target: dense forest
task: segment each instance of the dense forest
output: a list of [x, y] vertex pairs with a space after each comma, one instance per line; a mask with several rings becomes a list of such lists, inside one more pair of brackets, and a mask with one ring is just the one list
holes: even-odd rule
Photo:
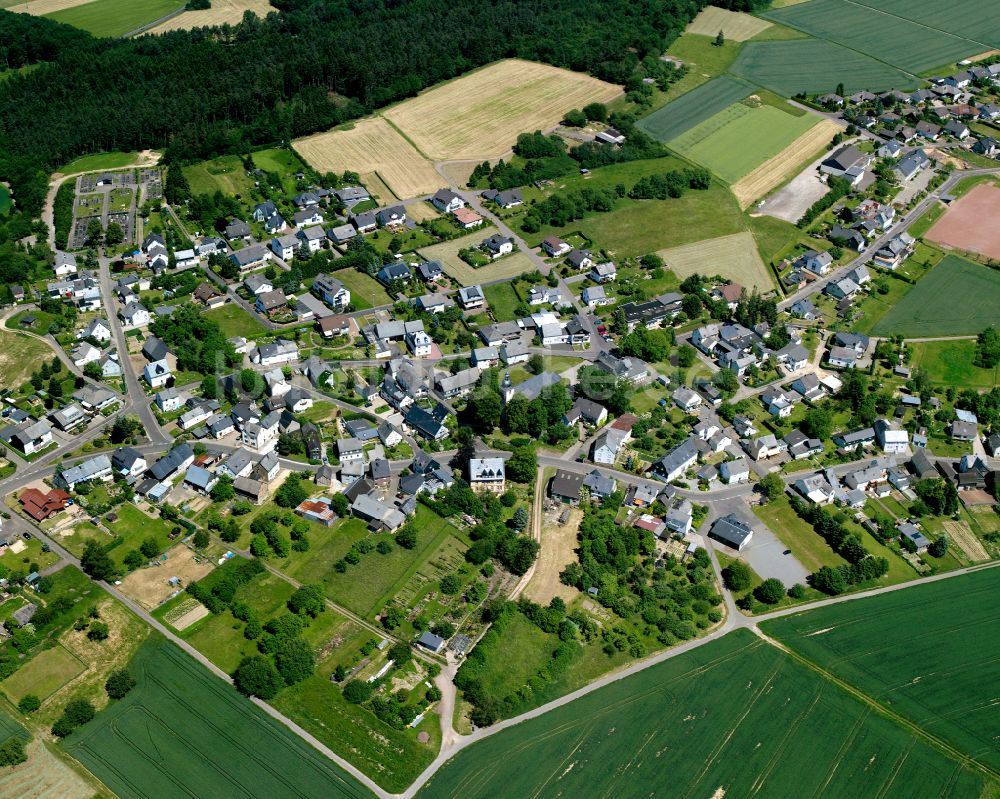
[[[629, 84], [643, 56], [661, 53], [707, 0], [472, 0], [456, 4], [414, 0], [274, 0], [280, 11], [261, 20], [248, 13], [239, 25], [120, 40], [97, 40], [72, 28], [28, 15], [0, 12], [0, 61], [11, 69], [42, 62], [40, 67], [0, 81], [0, 176], [13, 184], [21, 209], [35, 214], [44, 200], [44, 175], [65, 161], [87, 152], [169, 147], [173, 158], [192, 159], [245, 150], [249, 145], [282, 141], [341, 123], [493, 60], [518, 56], [590, 73], [612, 82]], [[760, 0], [727, 0], [718, 4], [735, 7]]]

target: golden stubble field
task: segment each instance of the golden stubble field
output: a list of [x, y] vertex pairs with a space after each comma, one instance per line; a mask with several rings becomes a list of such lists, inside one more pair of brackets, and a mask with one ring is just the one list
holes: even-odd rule
[[292, 146], [308, 163], [320, 172], [341, 172], [348, 170], [358, 172], [366, 183], [366, 175], [376, 174], [398, 198], [407, 198], [429, 193], [444, 185], [444, 179], [437, 174], [432, 164], [417, 151], [412, 144], [384, 119], [376, 116], [357, 121], [349, 128], [329, 131], [294, 141]]
[[[156, 34], [181, 29], [191, 29], [197, 27], [220, 26], [224, 24], [235, 25], [241, 21], [245, 11], [249, 10], [259, 17], [263, 17], [272, 11], [277, 11], [267, 0], [213, 0], [211, 9], [185, 11], [181, 14], [147, 31]], [[62, 0], [42, 0], [46, 2], [58, 2]]]
[[358, 121], [350, 126], [310, 136], [293, 142], [294, 149], [318, 171], [356, 171], [363, 177], [377, 175], [399, 199], [429, 194], [447, 182], [435, 169], [432, 162], [494, 160], [509, 152], [521, 132], [552, 129], [567, 111], [594, 102], [608, 102], [621, 94], [621, 88], [585, 75], [537, 63], [508, 58], [434, 88], [385, 110], [383, 114]]

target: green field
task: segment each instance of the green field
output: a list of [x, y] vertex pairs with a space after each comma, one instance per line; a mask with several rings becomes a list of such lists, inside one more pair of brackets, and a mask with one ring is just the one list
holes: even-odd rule
[[[766, 12], [764, 17], [806, 32], [820, 39], [829, 40], [893, 65], [909, 72], [918, 73], [943, 64], [954, 63], [961, 59], [984, 51], [984, 44], [958, 37], [940, 30], [912, 22], [905, 18], [910, 15], [893, 16], [848, 0], [811, 0], [805, 3]], [[980, 4], [979, 17], [983, 16], [984, 5]]]
[[215, 159], [183, 167], [183, 172], [190, 185], [192, 194], [213, 194], [217, 189], [226, 194], [246, 196], [254, 189], [254, 183], [247, 175], [239, 156], [222, 156]]
[[933, 383], [954, 386], [960, 389], [969, 388], [989, 389], [1000, 384], [1000, 368], [985, 369], [974, 365], [976, 343], [972, 340], [951, 340], [953, 341], [915, 342], [908, 344], [911, 355], [910, 366], [925, 371]]
[[891, 308], [874, 327], [875, 336], [900, 334], [910, 338], [977, 334], [1000, 318], [1000, 273], [953, 255], [948, 255], [907, 293], [905, 297]]
[[351, 304], [358, 310], [363, 310], [388, 304], [393, 301], [383, 286], [370, 276], [353, 269], [343, 269], [333, 274], [351, 291]]
[[725, 181], [732, 183], [743, 177], [765, 161], [776, 155], [816, 123], [819, 118], [812, 115], [794, 116], [769, 105], [750, 107], [742, 103], [735, 103], [668, 142], [669, 146], [692, 160], [705, 166]]
[[63, 647], [58, 644], [39, 653], [26, 667], [20, 669], [1, 683], [3, 693], [15, 702], [19, 701], [26, 694], [33, 694], [44, 700], [65, 684], [83, 672], [88, 667], [75, 656]]
[[521, 299], [509, 281], [486, 286], [483, 290], [490, 309], [497, 321], [510, 321], [517, 318], [515, 311], [516, 306], [521, 303]]
[[176, 0], [94, 0], [81, 5], [68, 8], [45, 15], [52, 20], [83, 29], [99, 37], [120, 37], [154, 21], [184, 6]]
[[646, 133], [659, 141], [666, 142], [677, 137], [731, 105], [753, 93], [753, 86], [742, 80], [729, 76], [722, 76], [710, 80], [667, 104], [637, 122], [637, 126]]
[[1000, 570], [990, 569], [873, 598], [833, 606], [764, 623], [764, 630], [810, 660], [922, 728], [992, 768], [1000, 768], [1000, 751], [995, 744], [1000, 732], [1000, 715], [996, 711], [995, 688], [1000, 677], [1000, 638], [995, 633], [1000, 622], [1000, 609], [995, 601], [1000, 585]]
[[[364, 555], [360, 563], [341, 574], [332, 568], [334, 563], [345, 555], [353, 543], [367, 535], [365, 524], [358, 519], [350, 519], [330, 529], [316, 532], [312, 535], [310, 550], [304, 553], [295, 553], [278, 567], [297, 580], [307, 583], [317, 583], [323, 586], [328, 597], [336, 603], [366, 617], [372, 617], [384, 605], [454, 529], [450, 523], [422, 505], [418, 505], [414, 522], [418, 531], [417, 546], [413, 551], [394, 545], [389, 553], [384, 555], [374, 550]], [[373, 536], [373, 542], [383, 538], [392, 539], [391, 535]]]
[[804, 797], [978, 797], [982, 779], [941, 754], [911, 732], [870, 711], [864, 704], [747, 631], [738, 631], [465, 748], [418, 793], [420, 799], [497, 797], [497, 786], [503, 786], [503, 796], [548, 797]]
[[865, 89], [873, 91], [895, 88], [903, 89], [916, 87], [921, 81], [911, 75], [865, 55], [828, 41], [813, 39], [746, 43], [731, 68], [732, 73], [787, 97], [803, 92], [817, 93], [833, 91], [841, 82], [848, 93]]
[[111, 152], [109, 153], [99, 153], [78, 158], [61, 167], [57, 171], [65, 175], [110, 169], [119, 169], [135, 163], [139, 154], [135, 152]]
[[240, 306], [234, 303], [228, 303], [220, 307], [203, 311], [203, 315], [217, 322], [226, 337], [241, 336], [248, 339], [253, 339], [264, 334], [268, 331], [259, 321]]
[[129, 667], [138, 680], [137, 687], [66, 741], [66, 749], [122, 799], [152, 799], [156, 797], [182, 797], [233, 796], [261, 798], [326, 796], [359, 799], [371, 794], [339, 768], [171, 644], [159, 639], [142, 645]]
[[981, 42], [987, 43], [991, 47], [1000, 47], [1000, 16], [995, 13], [987, 13], [987, 9], [995, 11], [995, 6], [985, 6], [982, 0], [950, 0], [946, 4], [936, 0], [856, 0], [859, 4], [936, 29]]

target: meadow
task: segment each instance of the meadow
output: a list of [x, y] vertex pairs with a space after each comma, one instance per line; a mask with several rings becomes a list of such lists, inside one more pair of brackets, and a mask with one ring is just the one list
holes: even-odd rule
[[735, 103], [750, 95], [754, 89], [749, 83], [727, 75], [711, 79], [663, 106], [637, 122], [637, 126], [643, 131], [659, 141], [666, 142], [676, 138]]
[[108, 169], [119, 169], [136, 163], [140, 160], [137, 152], [111, 152], [109, 153], [99, 153], [80, 157], [59, 168], [58, 172], [65, 175]]
[[1000, 586], [1000, 570], [989, 569], [854, 602], [840, 604], [763, 623], [762, 629], [798, 653], [924, 730], [995, 770], [1000, 767], [1000, 754], [995, 743], [1000, 732], [1000, 718], [995, 709], [995, 687], [1000, 677], [1000, 639], [994, 633], [1000, 620], [1000, 612], [994, 599]]
[[687, 27], [686, 32], [706, 36], [715, 37], [719, 31], [722, 31], [726, 40], [739, 41], [745, 41], [752, 38], [773, 25], [769, 21], [749, 14], [730, 11], [716, 6], [706, 6]]
[[161, 639], [149, 641], [138, 650], [129, 667], [139, 683], [129, 694], [64, 741], [67, 750], [122, 799], [142, 799], [171, 796], [309, 797], [320, 796], [360, 799], [371, 794], [338, 767], [170, 643]]
[[873, 326], [875, 335], [902, 335], [909, 338], [977, 334], [1000, 318], [1000, 273], [953, 255], [948, 255], [924, 277]]
[[856, 797], [862, 778], [869, 796], [914, 798], [979, 796], [981, 779], [938, 752], [913, 733], [870, 711], [864, 704], [747, 631], [738, 631], [650, 668], [492, 736], [461, 751], [417, 794], [420, 799], [493, 797], [501, 784], [506, 795], [539, 797], [660, 795], [709, 797], [786, 796]]
[[351, 292], [351, 304], [358, 310], [363, 310], [391, 303], [392, 299], [382, 285], [371, 276], [353, 269], [343, 269], [334, 273], [335, 277], [342, 282]]
[[[7, 388], [16, 389], [28, 381], [38, 364], [43, 360], [50, 360], [55, 354], [45, 341], [22, 333], [3, 330], [0, 334], [0, 384]], [[38, 334], [43, 334], [48, 331], [42, 330]]]
[[225, 194], [247, 197], [254, 188], [254, 184], [247, 174], [239, 157], [234, 155], [229, 155], [183, 167], [183, 172], [189, 183], [192, 194], [214, 194], [215, 190], [220, 190]]
[[268, 331], [259, 321], [240, 306], [235, 303], [228, 303], [222, 307], [206, 310], [202, 312], [205, 317], [213, 319], [217, 322], [226, 337], [241, 336], [248, 339], [253, 339], [264, 334]]
[[[376, 174], [397, 198], [408, 198], [430, 193], [441, 186], [443, 179], [437, 174], [429, 161], [392, 125], [380, 116], [359, 120], [347, 126], [295, 140], [293, 146], [297, 153], [319, 172], [341, 172], [348, 170], [360, 173], [363, 182], [368, 182], [367, 175]], [[395, 198], [383, 197], [383, 203]]]
[[958, 37], [939, 29], [909, 21], [909, 13], [895, 16], [846, 0], [813, 0], [792, 7], [765, 12], [764, 17], [809, 33], [819, 39], [831, 41], [868, 55], [912, 73], [917, 73], [982, 52], [984, 47], [981, 43]]
[[873, 58], [828, 41], [816, 39], [750, 42], [745, 44], [730, 69], [733, 74], [763, 86], [783, 96], [791, 97], [800, 92], [815, 93], [834, 91], [840, 83], [848, 93], [864, 89], [874, 91], [895, 88], [902, 89], [915, 88], [921, 81], [913, 76]]
[[484, 288], [484, 294], [491, 310], [497, 321], [510, 321], [518, 318], [515, 309], [522, 301], [514, 287], [509, 283], [497, 283]]
[[735, 103], [669, 142], [670, 147], [707, 168], [728, 183], [734, 183], [789, 146], [801, 135], [816, 124], [817, 118], [811, 115], [794, 116], [769, 105], [753, 107], [743, 103]]
[[183, 4], [176, 0], [94, 0], [86, 3], [47, 14], [47, 17], [55, 21], [83, 29], [99, 37], [120, 37], [181, 8]]
[[683, 278], [695, 273], [706, 274], [718, 274], [740, 284], [749, 290], [756, 286], [762, 292], [774, 289], [774, 282], [768, 269], [761, 259], [752, 235], [747, 231], [726, 236], [707, 240], [671, 249], [662, 250], [657, 253], [664, 259], [666, 266], [679, 277]]
[[1000, 367], [984, 368], [974, 365], [976, 342], [970, 339], [961, 340], [922, 342], [911, 342], [907, 346], [911, 353], [910, 367], [922, 369], [934, 384], [955, 386], [960, 389], [968, 388], [989, 389], [1000, 384]]
[[476, 269], [461, 259], [458, 254], [461, 249], [479, 246], [488, 234], [480, 232], [423, 248], [418, 251], [421, 256], [428, 260], [436, 260], [440, 262], [444, 271], [462, 286], [476, 285], [483, 282], [507, 279], [533, 270], [534, 264], [525, 252], [516, 252]]
[[595, 102], [608, 102], [621, 94], [621, 88], [586, 75], [535, 62], [507, 58], [431, 89], [384, 111], [382, 115], [412, 141], [418, 150], [433, 160], [499, 157], [511, 149], [519, 133], [555, 127], [567, 111]]

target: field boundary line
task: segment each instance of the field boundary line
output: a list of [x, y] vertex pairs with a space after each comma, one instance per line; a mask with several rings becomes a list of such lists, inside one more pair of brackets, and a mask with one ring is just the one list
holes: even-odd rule
[[769, 636], [756, 625], [749, 629], [765, 642], [773, 646], [804, 666], [812, 670], [833, 684], [844, 690], [889, 720], [911, 731], [914, 735], [922, 738], [938, 750], [959, 763], [973, 768], [993, 781], [1000, 781], [1000, 773], [982, 762], [928, 731], [921, 726], [887, 707], [860, 689], [828, 671], [823, 667], [780, 641]]
[[[433, 166], [436, 162], [420, 149], [414, 141], [397, 125], [390, 119], [381, 113], [376, 115], [383, 120], [411, 146], [423, 158]], [[385, 182], [384, 177], [382, 182]]]

